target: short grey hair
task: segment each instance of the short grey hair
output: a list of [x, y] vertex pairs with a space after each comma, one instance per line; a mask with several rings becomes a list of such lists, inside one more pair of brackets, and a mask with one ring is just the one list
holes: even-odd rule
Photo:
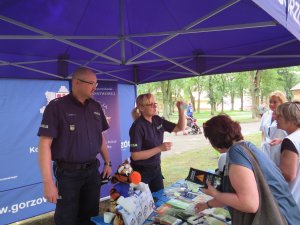
[[282, 104], [277, 107], [276, 111], [276, 115], [278, 115], [282, 116], [285, 120], [295, 123], [296, 127], [300, 127], [300, 102], [298, 101], [294, 101], [292, 102], [287, 102]]

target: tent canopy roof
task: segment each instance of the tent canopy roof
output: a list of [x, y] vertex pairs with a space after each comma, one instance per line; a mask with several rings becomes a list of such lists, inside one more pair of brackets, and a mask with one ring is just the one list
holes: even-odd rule
[[250, 0], [220, 0], [216, 1], [208, 0], [154, 0], [150, 1], [132, 0], [90, 0], [86, 1], [78, 0], [58, 0], [54, 1], [40, 0], [1, 0], [0, 8], [0, 78], [61, 79], [69, 78], [76, 67], [81, 66], [87, 66], [96, 71], [99, 80], [115, 80], [119, 82], [136, 84], [164, 80], [203, 75], [300, 65], [300, 42], [288, 31], [266, 12]]

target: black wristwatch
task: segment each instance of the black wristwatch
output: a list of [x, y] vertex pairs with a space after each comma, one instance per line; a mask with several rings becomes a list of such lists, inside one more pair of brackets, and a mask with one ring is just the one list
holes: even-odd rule
[[106, 166], [108, 166], [112, 167], [112, 165], [111, 161], [107, 162], [104, 162], [105, 167]]

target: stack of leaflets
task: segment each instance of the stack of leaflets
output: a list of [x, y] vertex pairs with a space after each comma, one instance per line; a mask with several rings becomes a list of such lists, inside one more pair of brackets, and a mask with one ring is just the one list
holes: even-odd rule
[[163, 225], [177, 225], [181, 223], [182, 221], [182, 220], [167, 214], [165, 215], [159, 215], [153, 218], [155, 222]]
[[200, 188], [207, 188], [206, 180], [207, 182], [208, 180], [211, 184], [211, 185], [215, 187], [216, 189], [221, 190], [222, 182], [222, 177], [213, 173], [193, 168], [190, 168], [190, 170], [187, 178], [185, 179], [187, 180], [196, 183], [200, 185]]

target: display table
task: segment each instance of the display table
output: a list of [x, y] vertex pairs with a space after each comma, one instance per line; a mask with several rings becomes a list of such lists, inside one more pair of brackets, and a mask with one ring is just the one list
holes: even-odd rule
[[[173, 218], [174, 217], [180, 219], [176, 222], [170, 223], [171, 224], [181, 224], [184, 222], [190, 222], [192, 216], [193, 216], [201, 222], [193, 224], [218, 225], [222, 225], [231, 224], [225, 218], [229, 215], [228, 211], [223, 209], [208, 209], [203, 211], [203, 214], [199, 215], [195, 215], [194, 211], [194, 207], [197, 202], [204, 202], [212, 198], [199, 190], [199, 186], [193, 183], [182, 180], [180, 180], [167, 187], [164, 189], [157, 192], [152, 193], [153, 198], [155, 206], [154, 206], [154, 211], [143, 224], [159, 224], [154, 222], [154, 219], [160, 219], [164, 215], [169, 215]], [[91, 218], [94, 223], [100, 225], [107, 225], [107, 223], [104, 223], [103, 215], [101, 215]]]

